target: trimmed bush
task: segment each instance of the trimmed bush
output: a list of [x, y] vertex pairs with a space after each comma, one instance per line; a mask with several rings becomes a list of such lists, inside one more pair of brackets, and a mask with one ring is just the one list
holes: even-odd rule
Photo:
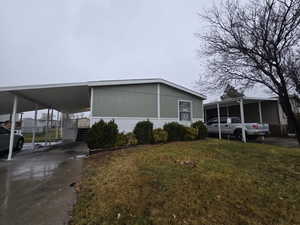
[[119, 133], [117, 136], [117, 140], [115, 146], [118, 147], [126, 146], [128, 143], [127, 135], [126, 135], [123, 133]]
[[102, 120], [97, 123], [93, 125], [91, 129], [89, 131], [87, 140], [87, 144], [90, 149], [105, 148], [110, 148], [115, 146], [117, 139], [118, 131], [118, 127], [113, 120], [107, 123]]
[[168, 140], [168, 135], [167, 131], [164, 130], [160, 128], [156, 129], [153, 132], [153, 139], [154, 143], [166, 143]]
[[130, 146], [137, 145], [138, 144], [138, 140], [137, 139], [133, 133], [127, 133], [126, 135], [127, 141], [127, 145]]
[[190, 127], [185, 127], [184, 141], [189, 141], [196, 140], [198, 136], [198, 129]]
[[183, 141], [184, 139], [185, 130], [184, 126], [176, 122], [172, 122], [164, 125], [164, 130], [167, 131], [168, 135], [168, 141]]
[[190, 126], [197, 129], [198, 129], [198, 133], [197, 138], [200, 139], [205, 139], [208, 135], [207, 127], [205, 125], [202, 121], [198, 121], [194, 123]]
[[152, 143], [153, 133], [153, 123], [148, 120], [146, 121], [142, 121], [137, 123], [135, 127], [133, 132], [135, 135], [138, 141], [138, 144], [148, 144]]

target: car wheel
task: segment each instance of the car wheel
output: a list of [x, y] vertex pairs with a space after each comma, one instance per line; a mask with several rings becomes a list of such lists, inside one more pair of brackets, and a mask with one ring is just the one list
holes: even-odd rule
[[23, 147], [24, 141], [23, 139], [19, 139], [17, 142], [15, 149], [15, 151], [21, 151]]
[[242, 131], [243, 130], [236, 130], [234, 133], [235, 138], [238, 140], [242, 141], [243, 140]]

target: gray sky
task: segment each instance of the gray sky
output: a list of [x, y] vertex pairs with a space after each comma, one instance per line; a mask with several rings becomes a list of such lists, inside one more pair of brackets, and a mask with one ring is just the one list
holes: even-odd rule
[[[204, 30], [197, 12], [201, 12], [212, 4], [205, 0], [77, 0], [0, 0], [1, 5], [0, 12], [0, 62], [1, 86], [48, 83], [74, 82], [92, 80], [140, 78], [160, 77], [188, 87], [193, 89], [199, 74], [205, 72], [205, 67], [200, 64], [200, 57], [196, 54], [201, 42], [193, 35]], [[214, 99], [217, 95], [211, 95], [208, 99]]]

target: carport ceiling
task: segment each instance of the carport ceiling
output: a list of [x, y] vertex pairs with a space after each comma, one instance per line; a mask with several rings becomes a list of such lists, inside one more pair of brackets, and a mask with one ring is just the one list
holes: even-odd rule
[[77, 83], [73, 84], [49, 85], [24, 86], [0, 88], [0, 114], [7, 114], [12, 112], [13, 103], [14, 95], [18, 95], [18, 105], [17, 112], [21, 112], [32, 111], [37, 107], [39, 109], [53, 108], [61, 112], [72, 113], [87, 111], [89, 109], [90, 105], [89, 88], [87, 83]]

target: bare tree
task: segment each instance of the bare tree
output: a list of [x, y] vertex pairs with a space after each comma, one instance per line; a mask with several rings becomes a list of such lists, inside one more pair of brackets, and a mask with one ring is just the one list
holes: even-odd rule
[[299, 93], [300, 88], [298, 63], [299, 55], [300, 33], [299, 25], [300, 23], [300, 0], [249, 0], [248, 3], [241, 5], [238, 0], [229, 0], [215, 7], [202, 16], [208, 23], [210, 30], [207, 34], [198, 34], [205, 42], [204, 54], [208, 56], [209, 62], [210, 76], [206, 77], [207, 82], [217, 88], [223, 88], [230, 84], [243, 89], [254, 87], [257, 83], [266, 87], [279, 97], [279, 101], [289, 121], [295, 124], [298, 142], [300, 143], [300, 126], [292, 109], [289, 96], [291, 94]]

